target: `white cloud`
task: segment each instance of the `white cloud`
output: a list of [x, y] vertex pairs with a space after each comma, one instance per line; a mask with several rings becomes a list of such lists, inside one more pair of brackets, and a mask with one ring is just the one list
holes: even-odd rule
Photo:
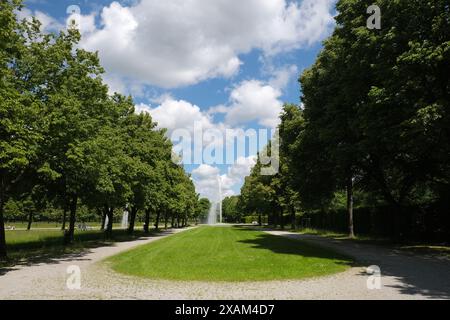
[[34, 17], [38, 19], [41, 23], [41, 30], [44, 32], [51, 32], [58, 31], [64, 28], [64, 26], [55, 19], [47, 14], [37, 10], [35, 11], [31, 11], [30, 9], [26, 8], [22, 8], [21, 10], [17, 12], [17, 18], [20, 20], [26, 19], [31, 22], [31, 18]]
[[219, 194], [219, 178], [221, 183], [222, 193], [222, 198], [236, 194], [237, 189], [243, 184], [244, 178], [250, 174], [251, 169], [256, 162], [256, 156], [251, 156], [246, 158], [242, 157], [237, 159], [236, 163], [228, 168], [228, 173], [221, 175], [219, 168], [208, 165], [202, 165], [195, 169], [192, 173], [197, 192], [203, 197], [206, 197], [213, 202], [217, 202], [220, 197]]
[[221, 180], [223, 189], [227, 191], [228, 195], [232, 194], [234, 188], [243, 184], [244, 178], [250, 174], [251, 169], [256, 163], [256, 154], [255, 156], [243, 157], [238, 158], [235, 164], [229, 167], [227, 174], [221, 176]]
[[92, 18], [81, 22], [86, 24], [82, 45], [89, 50], [99, 50], [103, 65], [108, 71], [116, 76], [166, 88], [194, 84], [206, 79], [217, 77], [230, 77], [236, 74], [240, 67], [239, 55], [247, 53], [254, 49], [261, 49], [265, 55], [270, 56], [314, 43], [323, 39], [328, 33], [333, 23], [331, 10], [335, 0], [303, 0], [300, 5], [297, 1], [277, 0], [241, 0], [238, 5], [234, 1], [224, 0], [207, 1], [201, 0], [174, 0], [170, 1], [144, 0], [126, 7], [115, 1], [101, 11], [101, 26], [93, 29]]
[[195, 123], [201, 124], [204, 129], [209, 129], [215, 126], [209, 116], [201, 111], [200, 107], [183, 100], [175, 100], [170, 96], [166, 96], [159, 106], [152, 108], [150, 106], [143, 104], [136, 105], [136, 112], [146, 112], [150, 113], [154, 121], [158, 123], [159, 127], [168, 129], [169, 133], [177, 129], [186, 129], [190, 132], [193, 132]]
[[69, 15], [69, 16], [66, 20], [66, 26], [69, 25], [69, 26], [73, 24], [74, 21], [76, 23], [75, 24], [82, 34], [93, 32], [96, 30], [95, 20], [97, 15], [95, 12], [92, 13], [88, 15], [74, 14]]
[[277, 68], [271, 68], [270, 73], [272, 74], [272, 78], [269, 81], [269, 85], [273, 87], [281, 90], [285, 88], [293, 78], [298, 76], [299, 72], [298, 67], [295, 65], [288, 65], [290, 66], [285, 66], [281, 68], [275, 69]]
[[216, 167], [214, 167], [209, 165], [203, 164], [196, 169], [192, 171], [192, 175], [194, 183], [196, 188], [196, 192], [200, 194], [202, 198], [203, 196], [209, 199], [213, 202], [217, 202], [218, 198], [219, 182], [220, 170]]
[[227, 108], [223, 108], [219, 111], [226, 113], [225, 118], [226, 123], [230, 125], [238, 125], [248, 123], [254, 121], [263, 126], [270, 128], [275, 128], [279, 122], [279, 115], [282, 109], [282, 103], [280, 99], [282, 94], [281, 90], [257, 80], [249, 80], [243, 82], [233, 89], [230, 96], [230, 104]]

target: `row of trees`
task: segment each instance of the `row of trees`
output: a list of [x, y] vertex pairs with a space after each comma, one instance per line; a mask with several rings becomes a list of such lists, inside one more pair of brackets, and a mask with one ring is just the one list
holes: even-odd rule
[[191, 179], [181, 166], [172, 161], [172, 145], [165, 135], [165, 130], [159, 130], [148, 114], [135, 114], [133, 99], [119, 94], [110, 95], [102, 79], [103, 71], [97, 54], [79, 49], [80, 33], [73, 28], [58, 34], [42, 33], [40, 21], [18, 21], [15, 13], [22, 8], [20, 0], [0, 1], [0, 247], [0, 258], [6, 258], [4, 214], [5, 204], [12, 199], [16, 201], [31, 201], [37, 209], [47, 205], [62, 208], [69, 225], [65, 235], [65, 242], [70, 243], [73, 239], [78, 207], [80, 203], [94, 210], [109, 222], [105, 228], [106, 235], [111, 237], [114, 209], [126, 207], [130, 213], [129, 232], [133, 232], [138, 211], [145, 212], [145, 232], [149, 230], [150, 215], [155, 213], [156, 229], [161, 221], [171, 220], [174, 225], [185, 226], [190, 218], [196, 218], [203, 210]]
[[[350, 236], [354, 236], [353, 223], [354, 194], [359, 206], [389, 206], [400, 215], [405, 207], [426, 207], [433, 203], [446, 203], [440, 208], [448, 208], [450, 189], [450, 8], [447, 0], [417, 1], [402, 1], [380, 0], [375, 2], [382, 10], [382, 29], [369, 31], [366, 24], [368, 8], [374, 1], [339, 0], [337, 4], [336, 28], [331, 37], [324, 42], [324, 47], [313, 66], [306, 70], [300, 78], [303, 106], [286, 105], [281, 116], [279, 131], [281, 142], [280, 155], [281, 169], [278, 175], [271, 177], [261, 177], [259, 161], [246, 181], [241, 194], [242, 207], [249, 212], [264, 212], [276, 217], [280, 214], [290, 214], [294, 223], [295, 213], [329, 209], [344, 205], [348, 211]], [[435, 231], [449, 230], [448, 224]]]

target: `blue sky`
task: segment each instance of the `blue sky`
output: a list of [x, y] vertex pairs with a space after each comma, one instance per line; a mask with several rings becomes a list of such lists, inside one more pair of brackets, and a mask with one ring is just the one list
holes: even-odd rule
[[[193, 131], [193, 123], [201, 123], [206, 129], [219, 130], [256, 129], [260, 128], [273, 129], [277, 124], [277, 117], [283, 102], [300, 104], [300, 87], [297, 80], [302, 71], [313, 63], [321, 48], [321, 43], [330, 33], [333, 27], [334, 0], [243, 0], [238, 2], [219, 0], [193, 0], [188, 2], [180, 0], [76, 1], [27, 0], [23, 16], [36, 15], [43, 23], [43, 28], [50, 32], [63, 29], [69, 16], [78, 22], [83, 38], [80, 45], [87, 50], [98, 51], [103, 65], [106, 69], [105, 80], [113, 91], [133, 95], [138, 112], [149, 112], [162, 127], [168, 127], [171, 133], [178, 129]], [[225, 195], [237, 194], [254, 161], [254, 154], [248, 153], [243, 157], [228, 165], [203, 162], [185, 166], [192, 174], [199, 193], [213, 200], [217, 197], [217, 176], [222, 183]], [[67, 13], [67, 8], [72, 5], [78, 5], [81, 15]], [[229, 150], [225, 145], [224, 152]]]

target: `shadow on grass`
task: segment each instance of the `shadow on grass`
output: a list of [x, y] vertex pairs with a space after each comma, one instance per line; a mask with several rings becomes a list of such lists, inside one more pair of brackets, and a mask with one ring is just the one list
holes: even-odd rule
[[95, 248], [112, 246], [116, 243], [148, 239], [166, 233], [171, 233], [171, 230], [152, 230], [147, 234], [142, 231], [136, 231], [131, 235], [125, 230], [114, 230], [111, 238], [107, 239], [103, 231], [80, 232], [75, 234], [74, 244], [68, 245], [64, 245], [62, 231], [60, 236], [54, 235], [45, 236], [36, 240], [8, 244], [7, 246], [9, 253], [8, 261], [0, 262], [0, 276], [16, 269], [21, 266], [30, 266], [38, 264], [57, 264], [66, 261], [86, 261], [85, 256]]
[[[336, 260], [336, 264], [339, 264], [349, 266], [356, 266], [356, 265], [352, 258], [344, 254], [339, 253], [333, 250], [295, 239], [273, 235], [266, 233], [262, 233], [252, 239], [238, 241], [239, 242], [252, 245], [252, 248], [269, 250], [277, 254], [297, 255], [305, 257]], [[262, 231], [262, 229], [258, 227], [238, 226], [233, 227], [239, 231]]]
[[[379, 266], [381, 270], [382, 282], [384, 277], [388, 276], [393, 278], [398, 281], [398, 284], [384, 284], [384, 288], [394, 288], [401, 294], [412, 296], [423, 297], [431, 299], [450, 299], [450, 262], [446, 259], [439, 259], [435, 257], [418, 255], [402, 250], [398, 247], [375, 244], [372, 242], [350, 241], [346, 239], [329, 238], [316, 235], [305, 235], [287, 232], [285, 238], [294, 241], [316, 245], [322, 248], [327, 248], [351, 257], [356, 261], [356, 266], [362, 266], [367, 267], [373, 265]], [[276, 243], [268, 243], [268, 241], [277, 241], [270, 237], [262, 239], [257, 239], [255, 244], [264, 248], [268, 248], [277, 252], [288, 253], [291, 251], [279, 247]], [[358, 275], [368, 278], [370, 275], [363, 268]], [[242, 227], [241, 230], [262, 230], [257, 228]]]

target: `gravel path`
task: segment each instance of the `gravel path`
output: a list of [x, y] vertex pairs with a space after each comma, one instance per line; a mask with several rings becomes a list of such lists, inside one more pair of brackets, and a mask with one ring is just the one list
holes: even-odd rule
[[[105, 247], [93, 249], [88, 253], [77, 256], [69, 256], [43, 264], [19, 267], [0, 275], [0, 299], [157, 299], [217, 299], [232, 300], [253, 299], [257, 300], [290, 299], [450, 299], [450, 261], [416, 256], [381, 247], [339, 241], [313, 236], [307, 236], [286, 232], [274, 231], [270, 234], [305, 240], [324, 246], [329, 247], [356, 258], [359, 265], [339, 274], [305, 280], [229, 283], [193, 282], [178, 282], [142, 279], [116, 274], [103, 263], [96, 263], [107, 257], [140, 245], [154, 241], [171, 233], [133, 242], [120, 243], [112, 247]], [[80, 266], [82, 273], [82, 290], [70, 290], [66, 288], [67, 268], [70, 264]], [[370, 265], [379, 265], [382, 273], [382, 286], [380, 290], [367, 290], [368, 275], [365, 268]]]

